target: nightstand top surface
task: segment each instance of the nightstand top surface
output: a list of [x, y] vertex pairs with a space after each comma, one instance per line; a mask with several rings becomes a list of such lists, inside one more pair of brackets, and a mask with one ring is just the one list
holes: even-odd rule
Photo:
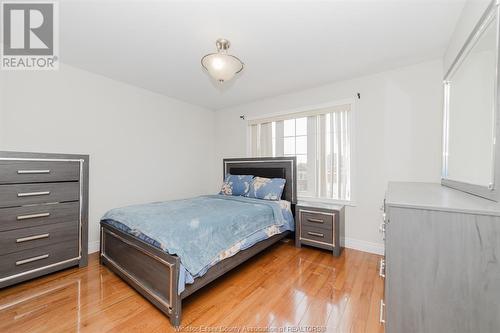
[[299, 200], [297, 204], [297, 207], [303, 207], [314, 208], [323, 209], [334, 210], [338, 211], [343, 209], [346, 206], [337, 204], [320, 202], [307, 201], [303, 200]]

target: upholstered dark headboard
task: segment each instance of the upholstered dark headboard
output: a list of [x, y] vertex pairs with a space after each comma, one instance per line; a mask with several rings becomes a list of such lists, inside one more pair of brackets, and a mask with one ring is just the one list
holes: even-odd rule
[[296, 167], [296, 157], [268, 157], [264, 158], [239, 158], [223, 159], [223, 177], [227, 174], [240, 175], [251, 175], [269, 178], [282, 178], [286, 179], [285, 187], [283, 192], [282, 199], [289, 201], [294, 204], [297, 202], [297, 190]]

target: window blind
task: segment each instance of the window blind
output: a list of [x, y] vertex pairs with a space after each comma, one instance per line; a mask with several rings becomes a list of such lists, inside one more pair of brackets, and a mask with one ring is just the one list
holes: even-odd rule
[[299, 197], [308, 197], [341, 200], [351, 200], [351, 104], [346, 104], [333, 107], [258, 119], [249, 121], [251, 139], [251, 152], [253, 157], [284, 156], [297, 156], [298, 184]]
[[256, 125], [264, 123], [268, 123], [272, 122], [281, 121], [297, 118], [301, 118], [305, 117], [322, 115], [327, 113], [340, 112], [344, 111], [345, 112], [351, 111], [351, 104], [342, 104], [344, 105], [339, 105], [331, 107], [326, 108], [322, 108], [286, 114], [282, 114], [263, 118], [249, 120], [248, 125]]

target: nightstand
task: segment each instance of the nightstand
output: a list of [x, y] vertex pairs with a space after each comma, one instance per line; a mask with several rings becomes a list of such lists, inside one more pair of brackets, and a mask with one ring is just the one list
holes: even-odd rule
[[344, 206], [331, 204], [311, 202], [299, 202], [296, 206], [296, 224], [295, 243], [296, 247], [301, 247], [302, 244], [329, 250], [331, 250], [335, 256], [339, 256], [341, 251], [340, 238], [344, 236], [345, 212]]

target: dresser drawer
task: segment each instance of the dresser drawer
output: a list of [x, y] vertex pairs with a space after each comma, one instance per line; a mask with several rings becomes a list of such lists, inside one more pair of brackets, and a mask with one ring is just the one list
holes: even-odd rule
[[0, 232], [10, 230], [44, 225], [58, 223], [74, 223], [75, 221], [79, 221], [79, 214], [80, 206], [79, 202], [66, 202], [68, 203], [44, 204], [0, 209]]
[[323, 228], [312, 227], [303, 225], [301, 225], [301, 229], [300, 234], [301, 240], [307, 240], [319, 242], [324, 243], [331, 245], [333, 245], [333, 229], [328, 230]]
[[72, 241], [59, 243], [31, 249], [0, 256], [0, 281], [5, 277], [25, 272], [70, 259], [78, 257], [78, 242]]
[[308, 226], [314, 228], [320, 228], [329, 230], [333, 230], [333, 221], [334, 215], [330, 214], [318, 212], [314, 212], [299, 210], [300, 216], [301, 225], [306, 227]]
[[47, 162], [45, 161], [10, 161], [0, 160], [0, 184], [26, 183], [43, 182], [70, 181], [75, 181], [79, 180], [80, 170], [80, 162], [54, 161]]
[[7, 207], [13, 207], [31, 204], [56, 202], [73, 201], [79, 200], [80, 193], [79, 182], [68, 182], [66, 183], [52, 183], [30, 184], [0, 185], [0, 208]]
[[42, 226], [0, 232], [0, 255], [21, 251], [67, 241], [78, 242], [78, 232], [79, 224], [77, 220], [75, 220], [70, 223], [60, 223]]

